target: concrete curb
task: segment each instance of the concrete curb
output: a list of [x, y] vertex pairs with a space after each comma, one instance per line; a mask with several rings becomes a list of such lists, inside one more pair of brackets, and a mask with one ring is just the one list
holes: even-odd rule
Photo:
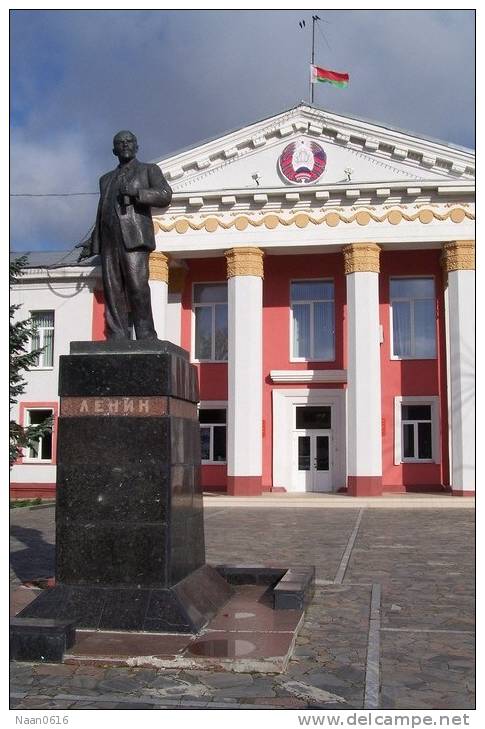
[[43, 509], [53, 507], [55, 507], [55, 500], [49, 502], [34, 505], [26, 506], [14, 507], [10, 510], [19, 509], [32, 510]]

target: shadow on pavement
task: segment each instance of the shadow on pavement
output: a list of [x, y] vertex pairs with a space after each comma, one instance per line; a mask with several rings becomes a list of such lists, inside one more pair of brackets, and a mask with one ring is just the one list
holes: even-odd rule
[[55, 546], [45, 541], [44, 537], [41, 531], [37, 529], [23, 527], [12, 524], [10, 532], [13, 543], [10, 555], [10, 565], [17, 578], [22, 582], [40, 578], [53, 576], [55, 569]]

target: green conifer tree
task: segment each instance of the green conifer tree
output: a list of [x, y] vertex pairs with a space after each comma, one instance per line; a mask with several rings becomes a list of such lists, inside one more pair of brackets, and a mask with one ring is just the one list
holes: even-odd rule
[[[25, 390], [26, 384], [23, 373], [36, 364], [42, 349], [30, 350], [29, 344], [36, 333], [36, 327], [31, 318], [20, 320], [15, 320], [15, 313], [21, 305], [10, 304], [10, 325], [9, 334], [10, 356], [10, 388], [9, 392], [10, 410]], [[38, 425], [23, 426], [11, 419], [9, 428], [10, 442], [9, 454], [10, 466], [21, 456], [22, 450], [36, 444], [41, 436], [52, 431], [52, 418], [48, 418], [42, 423]], [[27, 261], [27, 256], [22, 256], [11, 261], [9, 269], [10, 286], [18, 282], [23, 273], [23, 268]]]

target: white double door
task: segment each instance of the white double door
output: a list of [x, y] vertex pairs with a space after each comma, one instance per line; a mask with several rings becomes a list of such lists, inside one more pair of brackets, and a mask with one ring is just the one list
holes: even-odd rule
[[295, 490], [299, 491], [328, 492], [332, 491], [332, 453], [331, 430], [300, 430], [294, 433], [293, 444], [293, 474]]

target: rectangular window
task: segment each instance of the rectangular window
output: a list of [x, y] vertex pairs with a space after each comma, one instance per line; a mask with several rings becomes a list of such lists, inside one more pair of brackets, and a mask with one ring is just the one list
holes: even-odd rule
[[334, 285], [333, 281], [313, 280], [306, 281], [295, 281], [291, 283], [292, 358], [299, 360], [331, 361], [335, 359], [335, 322]]
[[431, 405], [422, 404], [408, 405], [402, 404], [401, 409], [402, 441], [402, 461], [410, 460], [414, 461], [419, 460], [432, 460], [432, 420]]
[[436, 357], [436, 310], [435, 287], [434, 278], [390, 278], [390, 298], [392, 329], [392, 356], [403, 359], [423, 359]]
[[[52, 461], [52, 432], [44, 434], [27, 449], [26, 458], [38, 461]], [[39, 425], [43, 423], [49, 418], [53, 416], [53, 409], [38, 409], [28, 409], [26, 412], [26, 425]]]
[[194, 349], [195, 359], [205, 361], [227, 361], [228, 341], [227, 283], [222, 283], [218, 284], [194, 284], [195, 343]]
[[296, 429], [331, 429], [331, 406], [296, 406]]
[[201, 438], [201, 459], [203, 463], [216, 463], [221, 464], [226, 462], [226, 409], [222, 408], [201, 408], [199, 411], [199, 418]]
[[30, 351], [40, 349], [42, 350], [37, 357], [33, 368], [52, 368], [54, 363], [54, 311], [31, 311], [30, 315], [36, 331], [31, 340], [31, 347]]

